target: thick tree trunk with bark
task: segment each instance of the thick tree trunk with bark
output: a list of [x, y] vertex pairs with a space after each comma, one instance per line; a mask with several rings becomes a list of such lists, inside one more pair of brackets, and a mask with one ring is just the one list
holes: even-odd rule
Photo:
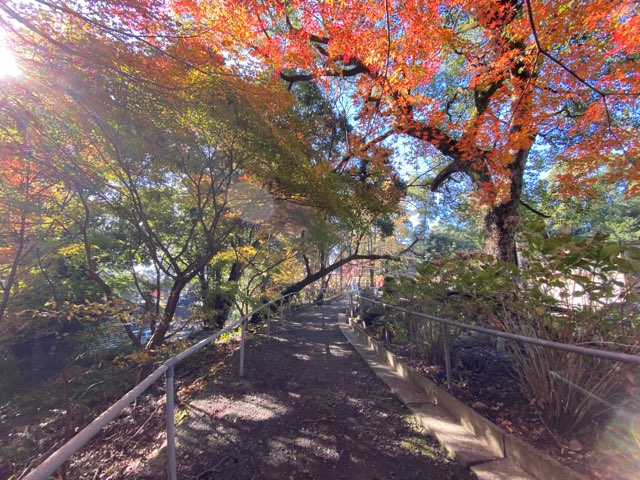
[[484, 220], [485, 228], [485, 233], [483, 245], [483, 251], [497, 259], [516, 264], [516, 247], [515, 236], [521, 220], [517, 210], [520, 203], [523, 186], [523, 175], [528, 155], [529, 148], [517, 151], [510, 167], [510, 195], [508, 201], [492, 207], [485, 216]]
[[517, 227], [519, 223], [519, 218], [515, 210], [513, 201], [493, 207], [487, 214], [484, 219], [485, 229], [485, 234], [483, 242], [483, 252], [492, 256], [496, 259], [500, 259], [508, 262], [515, 263], [515, 235]]

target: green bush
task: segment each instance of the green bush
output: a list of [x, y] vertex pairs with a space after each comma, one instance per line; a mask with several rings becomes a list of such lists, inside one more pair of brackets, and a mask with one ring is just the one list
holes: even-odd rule
[[[433, 315], [552, 341], [636, 354], [640, 351], [640, 325], [638, 277], [640, 272], [640, 250], [634, 247], [611, 243], [602, 235], [579, 241], [567, 236], [544, 238], [538, 230], [525, 235], [524, 264], [521, 268], [479, 253], [460, 252], [445, 258], [437, 257], [419, 266], [416, 278], [402, 278], [385, 292], [385, 301]], [[568, 433], [584, 427], [622, 399], [633, 366], [508, 340], [505, 346], [520, 376], [524, 392], [551, 424], [561, 433]], [[412, 343], [430, 360], [441, 359], [441, 329], [437, 323], [413, 319], [405, 315], [396, 319]]]

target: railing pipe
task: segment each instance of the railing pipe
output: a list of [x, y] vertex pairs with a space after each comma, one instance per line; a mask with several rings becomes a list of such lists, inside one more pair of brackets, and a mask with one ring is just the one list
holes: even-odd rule
[[[401, 307], [393, 306], [394, 309], [429, 320], [464, 329], [508, 339], [541, 346], [558, 350], [587, 355], [610, 360], [636, 364], [640, 365], [640, 355], [628, 354], [572, 345], [542, 339], [504, 332], [488, 328], [469, 325], [463, 323], [409, 310]], [[376, 300], [359, 296], [361, 304], [363, 298], [374, 303], [383, 303]]]
[[108, 423], [115, 418], [131, 403], [150, 386], [163, 376], [168, 369], [167, 365], [163, 364], [151, 374], [95, 419], [88, 425], [46, 459], [36, 468], [23, 478], [26, 480], [40, 480], [46, 478], [51, 475], [69, 458], [82, 447]]
[[[384, 334], [385, 344], [388, 344], [389, 342], [389, 337], [388, 335], [387, 322], [385, 318], [383, 324]], [[383, 316], [386, 316], [386, 307], [384, 303], [382, 303], [383, 312]]]
[[[214, 334], [200, 341], [188, 349], [178, 354], [170, 359], [165, 363], [169, 365], [173, 364], [174, 365], [180, 362], [198, 351], [208, 345], [214, 340], [220, 336], [228, 332], [237, 328], [245, 317], [242, 317], [241, 319], [226, 327], [218, 331]], [[252, 312], [250, 315], [256, 312]]]
[[[63, 445], [23, 478], [23, 480], [43, 480], [54, 474], [58, 468], [74, 454], [90, 441], [101, 429], [115, 418], [131, 403], [164, 375], [166, 374], [166, 392], [167, 398], [166, 407], [168, 470], [168, 477], [172, 480], [176, 479], [177, 465], [175, 453], [175, 423], [174, 409], [175, 387], [175, 365], [206, 346], [223, 334], [235, 329], [242, 324], [242, 336], [246, 327], [245, 322], [254, 314], [268, 307], [280, 303], [281, 313], [284, 298], [296, 294], [290, 294], [268, 302], [261, 306], [230, 325], [218, 331], [175, 356], [170, 358], [97, 417], [88, 425]], [[245, 362], [241, 354], [241, 364]], [[241, 339], [241, 350], [243, 344]]]
[[244, 371], [245, 349], [245, 336], [246, 324], [247, 320], [243, 319], [241, 323], [241, 336], [240, 349], [239, 370], [239, 374], [240, 378], [244, 377]]

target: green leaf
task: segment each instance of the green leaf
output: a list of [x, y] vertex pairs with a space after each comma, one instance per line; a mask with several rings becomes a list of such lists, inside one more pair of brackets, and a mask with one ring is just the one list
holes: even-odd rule
[[606, 259], [612, 260], [616, 256], [620, 254], [620, 252], [624, 250], [623, 246], [615, 244], [608, 244], [601, 249], [599, 253], [599, 258], [603, 260], [608, 260]]

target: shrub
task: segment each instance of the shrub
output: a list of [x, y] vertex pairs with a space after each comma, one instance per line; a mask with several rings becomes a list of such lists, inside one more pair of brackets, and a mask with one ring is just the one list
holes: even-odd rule
[[[418, 267], [417, 277], [400, 279], [386, 294], [385, 300], [415, 310], [472, 324], [481, 324], [505, 331], [562, 343], [600, 348], [627, 353], [637, 354], [640, 350], [638, 295], [637, 281], [640, 270], [640, 249], [611, 243], [603, 235], [580, 241], [567, 236], [544, 238], [537, 231], [526, 236], [526, 247], [523, 253], [526, 265], [521, 268], [479, 253], [458, 252], [448, 258], [436, 258]], [[582, 428], [621, 401], [634, 366], [517, 342], [507, 341], [506, 346], [520, 377], [524, 392], [557, 431], [565, 434]], [[438, 324], [405, 317], [397, 319], [413, 343], [429, 359], [439, 359], [441, 355], [441, 330]]]

